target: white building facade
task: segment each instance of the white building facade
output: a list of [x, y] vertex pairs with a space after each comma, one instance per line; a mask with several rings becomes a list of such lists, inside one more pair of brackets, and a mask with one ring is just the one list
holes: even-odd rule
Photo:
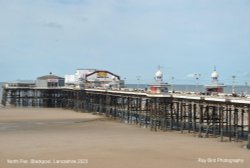
[[106, 70], [88, 69], [77, 69], [74, 75], [65, 75], [65, 83], [67, 86], [71, 86], [83, 88], [106, 88], [104, 89], [113, 88], [119, 88], [124, 87], [124, 81], [119, 79], [121, 77]]

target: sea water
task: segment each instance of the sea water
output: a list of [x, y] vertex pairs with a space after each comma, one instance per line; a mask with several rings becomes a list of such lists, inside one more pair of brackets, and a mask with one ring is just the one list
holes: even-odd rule
[[[204, 85], [191, 85], [179, 84], [175, 84], [177, 85], [168, 86], [168, 90], [170, 91], [174, 90], [175, 91], [192, 92], [205, 92], [205, 88]], [[245, 94], [250, 95], [250, 86], [246, 86], [239, 85], [235, 86], [235, 92], [238, 94]], [[127, 89], [128, 88], [132, 88], [137, 89], [138, 86], [141, 89], [147, 88], [149, 86], [146, 84], [139, 84], [141, 85], [133, 84], [126, 84]], [[227, 85], [224, 89], [224, 93], [228, 94], [232, 93], [232, 87], [231, 85]]]

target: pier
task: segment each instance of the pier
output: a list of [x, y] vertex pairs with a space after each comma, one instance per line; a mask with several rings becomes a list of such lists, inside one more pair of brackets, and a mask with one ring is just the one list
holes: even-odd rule
[[26, 107], [52, 107], [72, 109], [81, 112], [88, 112], [106, 116], [118, 121], [130, 124], [134, 124], [140, 127], [147, 128], [153, 131], [165, 131], [176, 130], [182, 133], [186, 132], [194, 134], [201, 138], [215, 137], [219, 137], [221, 141], [248, 141], [247, 148], [250, 149], [250, 100], [246, 98], [231, 97], [211, 96], [201, 95], [197, 93], [192, 94], [174, 93], [150, 93], [146, 91], [130, 91], [118, 89], [109, 89], [87, 88], [83, 89], [70, 87], [43, 87], [7, 86], [3, 86], [3, 95], [1, 103], [5, 106]]

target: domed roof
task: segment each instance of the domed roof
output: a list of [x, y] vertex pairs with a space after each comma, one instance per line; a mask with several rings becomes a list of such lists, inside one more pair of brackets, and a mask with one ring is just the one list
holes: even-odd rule
[[214, 78], [218, 78], [219, 76], [219, 75], [216, 70], [212, 72], [211, 77]]
[[163, 76], [163, 72], [162, 74], [161, 70], [159, 70], [155, 73], [155, 77], [158, 78], [162, 78]]
[[214, 66], [214, 70], [211, 75], [211, 78], [216, 79], [220, 76], [219, 75], [216, 70], [216, 66]]

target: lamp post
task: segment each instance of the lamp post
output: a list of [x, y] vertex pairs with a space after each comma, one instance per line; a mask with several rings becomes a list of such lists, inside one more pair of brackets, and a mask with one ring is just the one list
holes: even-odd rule
[[248, 89], [248, 82], [245, 82], [245, 97], [247, 95]]
[[139, 91], [140, 80], [141, 76], [136, 76], [137, 82], [137, 91]]
[[236, 76], [234, 74], [232, 77], [232, 94], [235, 94], [235, 82]]
[[201, 76], [201, 74], [199, 73], [195, 73], [194, 76], [196, 80], [196, 92], [200, 91], [198, 90], [199, 80]]
[[172, 92], [174, 92], [174, 78], [175, 80], [174, 76], [171, 77], [172, 83]]
[[123, 87], [126, 88], [126, 77], [124, 77], [123, 82]]

